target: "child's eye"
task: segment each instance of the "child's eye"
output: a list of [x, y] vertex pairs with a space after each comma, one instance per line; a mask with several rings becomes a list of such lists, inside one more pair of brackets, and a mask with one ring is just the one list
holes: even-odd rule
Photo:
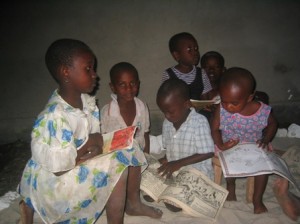
[[138, 84], [136, 82], [132, 82], [129, 84], [133, 87], [134, 87]]
[[86, 70], [89, 72], [89, 71], [93, 68], [89, 66], [85, 68], [87, 69]]

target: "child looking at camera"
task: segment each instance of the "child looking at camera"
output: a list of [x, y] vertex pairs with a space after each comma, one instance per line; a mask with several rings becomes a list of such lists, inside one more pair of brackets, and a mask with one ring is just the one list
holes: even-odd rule
[[169, 49], [171, 54], [178, 64], [165, 70], [162, 77], [162, 83], [168, 79], [179, 79], [184, 81], [188, 86], [190, 93], [190, 99], [199, 100], [206, 100], [210, 98], [208, 94], [212, 89], [210, 82], [206, 74], [201, 71], [201, 68], [197, 67], [200, 59], [198, 44], [196, 40], [192, 34], [186, 32], [182, 32], [175, 35], [170, 38], [169, 43]]

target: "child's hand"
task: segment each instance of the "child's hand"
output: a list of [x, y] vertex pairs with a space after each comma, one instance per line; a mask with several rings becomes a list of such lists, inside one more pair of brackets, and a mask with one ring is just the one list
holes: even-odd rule
[[269, 143], [269, 142], [263, 139], [261, 139], [256, 142], [260, 148], [265, 149], [267, 149], [267, 151], [273, 151], [273, 149]]
[[229, 149], [233, 147], [239, 143], [239, 139], [230, 139], [230, 140], [224, 143], [223, 144], [221, 147], [218, 148], [223, 151]]
[[102, 150], [103, 144], [103, 139], [101, 134], [99, 133], [92, 133], [94, 134], [90, 134], [89, 137], [90, 144], [93, 146], [96, 145], [100, 147]]
[[180, 169], [181, 167], [181, 165], [176, 161], [171, 161], [173, 162], [169, 162], [162, 164], [163, 165], [158, 168], [158, 173], [162, 173], [161, 176], [167, 176], [165, 177], [170, 178], [172, 175], [172, 173]]
[[92, 146], [87, 149], [87, 153], [84, 154], [84, 155], [80, 157], [80, 161], [82, 162], [94, 157], [95, 156], [96, 156], [102, 153], [102, 149], [98, 146]]
[[169, 161], [165, 158], [167, 157], [164, 157], [158, 160], [160, 164], [164, 164], [168, 162]]

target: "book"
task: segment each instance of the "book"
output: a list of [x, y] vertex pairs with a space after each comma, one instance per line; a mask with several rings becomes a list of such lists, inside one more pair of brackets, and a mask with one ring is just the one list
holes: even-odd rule
[[296, 189], [300, 192], [299, 184], [297, 184], [288, 167], [286, 163], [280, 156], [273, 152], [266, 151], [263, 149], [258, 147], [257, 143], [241, 143], [225, 151], [220, 151], [218, 154], [224, 177], [243, 177], [260, 175], [265, 174], [270, 174], [274, 173], [281, 176], [285, 178], [294, 185]]
[[103, 139], [103, 154], [106, 154], [116, 150], [130, 149], [133, 145], [134, 136], [137, 128], [136, 126], [129, 126], [129, 127], [122, 129], [116, 130], [112, 132], [106, 133], [102, 135]]
[[198, 110], [201, 109], [205, 108], [206, 107], [211, 105], [220, 103], [220, 100], [216, 99], [210, 100], [195, 100], [191, 99], [190, 101], [191, 101], [193, 107]]
[[157, 171], [157, 170], [161, 165], [156, 158], [151, 155], [145, 154], [148, 163], [148, 167], [142, 174], [141, 184], [140, 186], [141, 190], [152, 198], [157, 202], [162, 201], [166, 202], [182, 209], [186, 213], [195, 217], [206, 217], [212, 220], [216, 220], [225, 202], [228, 192], [225, 188], [215, 183], [198, 170], [193, 168], [186, 167], [173, 173], [172, 178], [166, 178], [161, 176]]

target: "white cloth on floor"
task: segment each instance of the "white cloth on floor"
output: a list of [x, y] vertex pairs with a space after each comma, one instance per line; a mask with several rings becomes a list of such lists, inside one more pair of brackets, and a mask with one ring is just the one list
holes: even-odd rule
[[151, 135], [150, 136], [150, 153], [159, 154], [164, 150], [165, 150], [162, 145], [162, 135], [155, 136]]
[[294, 138], [300, 138], [300, 126], [296, 124], [291, 124], [288, 128], [287, 137]]
[[277, 132], [276, 133], [276, 137], [287, 137], [287, 131], [288, 133], [287, 129], [283, 128], [278, 128]]

